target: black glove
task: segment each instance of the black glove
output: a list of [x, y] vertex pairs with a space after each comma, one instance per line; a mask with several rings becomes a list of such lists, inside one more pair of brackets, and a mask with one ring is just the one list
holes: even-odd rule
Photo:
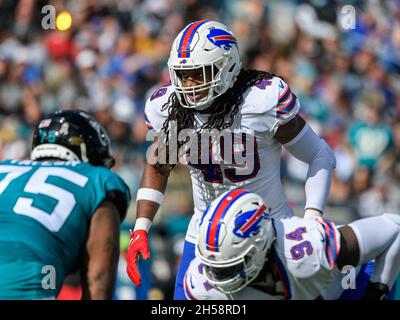
[[367, 287], [364, 293], [363, 300], [385, 300], [390, 291], [388, 286], [384, 284], [380, 283], [377, 283], [369, 282]]

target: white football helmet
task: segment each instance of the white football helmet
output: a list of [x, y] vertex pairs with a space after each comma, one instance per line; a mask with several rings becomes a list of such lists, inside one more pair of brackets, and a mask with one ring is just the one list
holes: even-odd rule
[[224, 293], [229, 294], [239, 291], [256, 278], [267, 260], [267, 253], [274, 241], [275, 235], [272, 221], [260, 196], [245, 190], [238, 189], [226, 192], [213, 201], [200, 220], [198, 244], [196, 246], [196, 255], [202, 262], [205, 277], [212, 286]]
[[[175, 39], [169, 57], [168, 64], [171, 81], [173, 87], [181, 105], [187, 108], [194, 108], [200, 110], [207, 108], [215, 98], [219, 97], [232, 87], [241, 69], [241, 64], [238, 46], [236, 39], [232, 32], [224, 25], [218, 22], [204, 20], [192, 22], [182, 30]], [[184, 87], [181, 79], [183, 70], [199, 69], [203, 76], [203, 83], [192, 87]], [[202, 93], [208, 89], [208, 93], [204, 98], [196, 100], [188, 98], [188, 95], [195, 96]], [[205, 78], [207, 73], [211, 74], [210, 79]]]

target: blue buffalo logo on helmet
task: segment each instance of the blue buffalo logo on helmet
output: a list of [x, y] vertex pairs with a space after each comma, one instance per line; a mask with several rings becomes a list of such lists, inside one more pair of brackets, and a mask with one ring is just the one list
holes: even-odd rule
[[263, 205], [258, 209], [244, 212], [239, 214], [235, 219], [235, 227], [233, 233], [237, 236], [241, 238], [247, 238], [253, 235], [257, 235], [260, 230], [260, 223], [263, 219], [267, 219], [268, 215], [265, 210], [267, 206]]
[[230, 33], [224, 30], [215, 28], [216, 29], [211, 29], [209, 35], [208, 33], [207, 37], [214, 45], [224, 49], [228, 50], [232, 48], [232, 44], [237, 44], [237, 41], [235, 37]]

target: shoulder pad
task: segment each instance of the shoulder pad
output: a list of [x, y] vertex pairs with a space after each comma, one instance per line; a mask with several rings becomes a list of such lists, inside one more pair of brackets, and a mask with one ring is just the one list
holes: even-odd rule
[[279, 92], [278, 88], [279, 84], [278, 80], [282, 81], [281, 79], [276, 77], [271, 77], [273, 78], [262, 80], [257, 84], [253, 86], [245, 93], [244, 97], [245, 101], [242, 110], [242, 114], [260, 114], [265, 113], [275, 107], [277, 103]]
[[288, 85], [281, 79], [277, 77], [273, 77], [270, 79], [265, 79], [258, 84], [250, 88], [246, 93], [244, 97], [244, 102], [241, 110], [242, 118], [249, 122], [247, 125], [257, 131], [266, 131], [274, 133], [279, 126], [289, 121], [297, 114], [299, 107], [298, 99], [290, 90]]
[[167, 85], [156, 89], [147, 100], [146, 103], [144, 115], [144, 119], [146, 126], [150, 129], [154, 129], [157, 133], [161, 130], [164, 123], [168, 115], [168, 110], [163, 110], [164, 103], [167, 103], [169, 98], [174, 91], [171, 85]]

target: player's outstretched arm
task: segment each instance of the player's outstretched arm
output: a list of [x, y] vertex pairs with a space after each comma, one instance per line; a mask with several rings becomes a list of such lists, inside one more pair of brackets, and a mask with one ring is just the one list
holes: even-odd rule
[[151, 226], [153, 220], [159, 207], [163, 200], [163, 196], [167, 185], [169, 174], [173, 167], [169, 165], [152, 165], [147, 163], [145, 167], [137, 197], [137, 216], [134, 230], [131, 234], [131, 240], [127, 255], [127, 273], [132, 282], [137, 286], [141, 286], [141, 277], [137, 265], [138, 258], [140, 253], [145, 260], [150, 259], [150, 253], [147, 235]]
[[113, 203], [106, 201], [99, 206], [91, 220], [88, 237], [82, 253], [81, 278], [83, 295], [82, 293], [82, 299], [98, 300], [103, 299], [111, 299], [115, 285], [119, 254], [119, 248], [120, 216], [117, 209]]
[[325, 209], [331, 183], [333, 171], [336, 164], [335, 157], [332, 151], [326, 142], [316, 134], [301, 116], [297, 115], [287, 123], [279, 127], [274, 137], [279, 142], [295, 157], [309, 165], [305, 186], [306, 202], [304, 218], [322, 216]]
[[341, 236], [341, 247], [337, 262], [339, 269], [346, 265], [361, 265], [367, 263], [370, 259], [375, 259], [375, 268], [370, 280], [369, 286], [365, 293], [364, 299], [381, 299], [388, 294], [393, 285], [400, 270], [400, 215], [392, 214], [382, 214], [384, 215], [359, 220], [339, 229]]
[[[154, 218], [163, 198], [162, 198], [167, 186], [168, 179], [172, 166], [168, 165], [164, 165], [158, 166], [156, 165], [146, 164], [144, 170], [137, 199], [137, 219], [142, 218], [146, 218], [152, 221]], [[149, 190], [155, 190], [156, 192], [152, 193], [153, 192]], [[161, 193], [157, 195], [157, 192]]]

